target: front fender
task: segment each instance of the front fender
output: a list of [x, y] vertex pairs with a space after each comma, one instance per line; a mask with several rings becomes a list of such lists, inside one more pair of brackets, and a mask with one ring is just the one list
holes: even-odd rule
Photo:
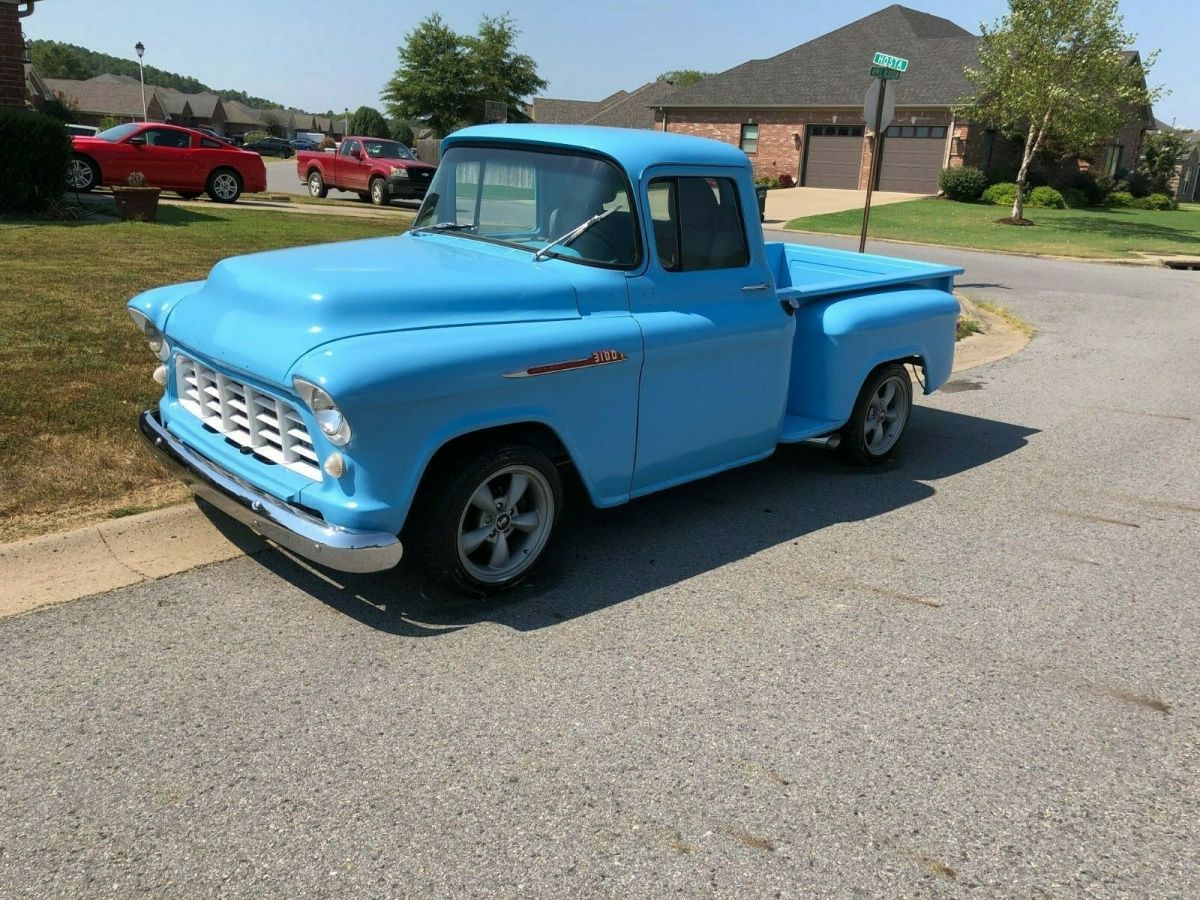
[[128, 301], [127, 307], [141, 312], [162, 332], [166, 333], [166, 323], [171, 311], [179, 301], [198, 292], [204, 285], [204, 281], [191, 281], [152, 289], [137, 295]]
[[[324, 346], [298, 360], [290, 374], [322, 385], [346, 415], [354, 435], [342, 452], [349, 463], [345, 477], [304, 488], [302, 502], [321, 511], [332, 525], [400, 531], [429, 461], [450, 440], [488, 428], [525, 422], [543, 424], [559, 436], [594, 503], [605, 507], [627, 500], [636, 446], [637, 396], [642, 360], [642, 333], [630, 315], [597, 316], [569, 320], [416, 330], [344, 339]], [[587, 359], [602, 351], [613, 351], [607, 362], [543, 374], [523, 375], [536, 367]]]

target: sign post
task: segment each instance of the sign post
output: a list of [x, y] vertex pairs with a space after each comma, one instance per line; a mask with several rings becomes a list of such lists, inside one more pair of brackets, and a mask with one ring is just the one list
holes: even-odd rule
[[859, 252], [865, 254], [865, 249], [873, 191], [877, 176], [883, 141], [883, 132], [890, 124], [895, 112], [895, 89], [889, 90], [889, 82], [898, 79], [901, 73], [907, 70], [909, 64], [908, 60], [888, 54], [875, 52], [870, 74], [874, 79], [864, 98], [864, 120], [874, 120], [874, 139], [860, 235]]

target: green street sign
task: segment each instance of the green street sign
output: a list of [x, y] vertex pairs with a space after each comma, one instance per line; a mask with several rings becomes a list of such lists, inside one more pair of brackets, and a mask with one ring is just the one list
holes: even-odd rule
[[871, 77], [880, 78], [884, 80], [894, 80], [899, 78], [902, 73], [897, 70], [880, 66], [873, 66], [870, 70]]
[[906, 71], [909, 65], [909, 60], [880, 52], [875, 52], [873, 59], [873, 65], [893, 69], [901, 73]]

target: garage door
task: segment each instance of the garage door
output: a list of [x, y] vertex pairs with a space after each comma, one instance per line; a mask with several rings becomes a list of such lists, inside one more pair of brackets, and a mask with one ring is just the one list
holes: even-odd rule
[[946, 132], [946, 126], [900, 126], [892, 125], [885, 132], [877, 189], [885, 191], [897, 191], [932, 194], [938, 192], [938, 176], [944, 164]]
[[863, 126], [810, 125], [807, 129], [804, 170], [802, 180], [803, 186], [816, 187], [854, 189], [858, 188], [863, 145]]

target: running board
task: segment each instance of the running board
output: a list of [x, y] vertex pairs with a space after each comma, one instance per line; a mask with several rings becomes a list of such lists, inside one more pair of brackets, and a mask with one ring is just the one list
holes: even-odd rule
[[792, 415], [785, 415], [779, 438], [779, 443], [795, 443], [830, 434], [839, 428], [845, 423], [803, 417]]

